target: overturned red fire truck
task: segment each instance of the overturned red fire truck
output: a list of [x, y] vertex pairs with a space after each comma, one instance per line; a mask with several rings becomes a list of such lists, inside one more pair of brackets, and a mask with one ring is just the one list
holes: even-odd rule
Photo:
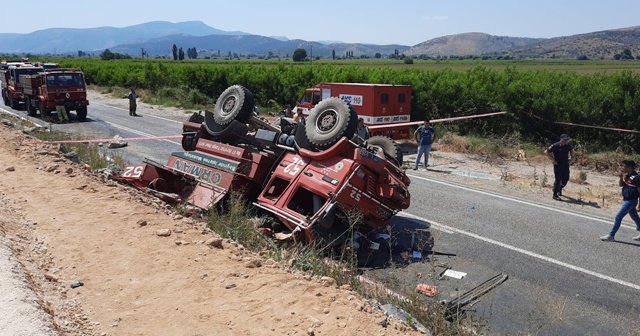
[[[173, 152], [165, 165], [147, 160], [144, 164], [126, 167], [123, 173], [115, 178], [168, 201], [185, 202], [202, 209], [208, 209], [217, 204], [222, 204], [234, 192], [239, 193], [264, 215], [270, 216], [287, 227], [298, 239], [338, 245], [346, 240], [351, 229], [366, 232], [387, 226], [394, 214], [410, 206], [409, 179], [402, 168], [402, 153], [392, 139], [376, 135], [366, 141], [356, 136], [357, 118], [355, 111], [347, 102], [335, 97], [324, 99], [311, 110], [305, 124], [283, 117], [276, 126], [254, 114], [254, 96], [248, 89], [235, 84], [220, 95], [213, 112], [192, 115], [183, 125], [182, 151]], [[348, 213], [358, 213], [358, 222], [354, 223]]]

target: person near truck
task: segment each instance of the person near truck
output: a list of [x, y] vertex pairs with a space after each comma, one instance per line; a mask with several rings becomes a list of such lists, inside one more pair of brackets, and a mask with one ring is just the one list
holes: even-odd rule
[[368, 128], [364, 123], [364, 119], [363, 118], [359, 118], [358, 120], [357, 133], [359, 137], [365, 140], [369, 139], [370, 137], [370, 132]]
[[562, 134], [559, 141], [553, 144], [546, 149], [544, 153], [551, 159], [554, 165], [554, 175], [555, 179], [553, 187], [553, 200], [560, 200], [560, 196], [562, 196], [562, 190], [568, 183], [570, 176], [570, 165], [575, 157], [574, 152], [570, 143], [570, 137], [566, 134]]
[[67, 114], [65, 105], [63, 100], [56, 100], [56, 111], [58, 119], [59, 122], [64, 123], [69, 122], [68, 114]]
[[131, 87], [131, 91], [128, 96], [129, 102], [129, 115], [132, 116], [139, 116], [136, 114], [137, 104], [137, 99], [138, 97], [134, 89], [132, 88]]
[[281, 110], [281, 116], [284, 117], [289, 118], [293, 118], [294, 114], [291, 108], [291, 106], [290, 104], [286, 104], [285, 108], [282, 112]]
[[414, 134], [414, 140], [419, 144], [418, 151], [415, 163], [413, 170], [417, 170], [419, 166], [422, 155], [424, 155], [424, 166], [427, 170], [428, 164], [429, 156], [432, 144], [437, 138], [437, 134], [435, 129], [430, 125], [430, 120], [425, 118], [423, 125], [417, 128]]
[[[640, 207], [638, 200], [640, 196], [640, 175], [635, 171], [636, 163], [631, 160], [623, 160], [622, 163], [623, 167], [622, 171], [619, 175], [619, 186], [622, 187], [622, 193], [623, 201], [620, 209], [614, 219], [614, 224], [611, 231], [606, 235], [599, 238], [603, 241], [615, 241], [615, 235], [620, 227], [622, 219], [628, 214], [635, 223], [636, 225], [636, 230], [640, 231], [640, 218], [638, 214]], [[640, 240], [640, 235], [632, 238], [634, 240]]]

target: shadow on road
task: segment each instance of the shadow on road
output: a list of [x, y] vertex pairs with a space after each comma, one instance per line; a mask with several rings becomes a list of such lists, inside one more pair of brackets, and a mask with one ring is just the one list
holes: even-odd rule
[[562, 201], [566, 202], [566, 203], [578, 205], [587, 206], [599, 209], [602, 208], [595, 202], [590, 202], [592, 201], [587, 202], [577, 199], [562, 195]]
[[640, 244], [639, 243], [635, 243], [620, 241], [616, 240], [613, 242], [621, 244], [628, 245], [636, 247], [640, 247]]

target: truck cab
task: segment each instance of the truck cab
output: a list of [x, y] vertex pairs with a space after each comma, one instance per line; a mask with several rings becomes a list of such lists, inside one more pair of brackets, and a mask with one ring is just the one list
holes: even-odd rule
[[79, 121], [86, 119], [87, 113], [87, 107], [89, 103], [87, 99], [86, 86], [83, 72], [76, 69], [67, 69], [55, 68], [53, 69], [48, 69], [31, 76], [24, 76], [30, 78], [25, 78], [25, 98], [26, 108], [30, 116], [35, 116], [37, 110], [39, 110], [43, 118], [50, 112], [55, 110], [57, 106], [64, 105], [67, 111], [75, 111]]

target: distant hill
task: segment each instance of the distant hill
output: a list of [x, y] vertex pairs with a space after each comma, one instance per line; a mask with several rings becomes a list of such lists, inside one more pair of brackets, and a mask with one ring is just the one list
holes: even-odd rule
[[602, 58], [612, 59], [615, 54], [621, 54], [624, 49], [630, 49], [633, 55], [640, 55], [640, 26], [613, 30], [601, 31], [583, 34], [545, 39], [541, 38], [529, 38], [497, 36], [481, 33], [466, 33], [435, 38], [416, 45], [405, 52], [406, 55], [427, 55], [431, 57], [443, 56], [492, 55], [508, 55], [516, 57], [550, 58], [554, 57], [561, 58], [574, 58], [584, 55], [591, 59]]
[[445, 36], [436, 38], [423, 42], [412, 47], [404, 53], [407, 55], [427, 55], [432, 57], [439, 56], [462, 55], [479, 55], [499, 52], [538, 43], [543, 43], [546, 39], [525, 38], [518, 37], [496, 36], [483, 33], [477, 33], [467, 33]]
[[610, 59], [616, 54], [620, 54], [625, 49], [630, 49], [633, 55], [640, 55], [640, 26], [626, 28], [595, 32], [549, 39], [543, 42], [508, 50], [509, 53], [515, 56], [528, 57], [546, 57], [573, 58], [584, 55], [592, 59], [604, 57]]
[[81, 29], [67, 28], [54, 28], [36, 31], [28, 34], [14, 34], [0, 33], [0, 52], [9, 53], [54, 53], [54, 49], [58, 53], [74, 53], [80, 50], [84, 51], [99, 50], [130, 42], [176, 34], [186, 34], [194, 36], [202, 36], [214, 34], [221, 34], [242, 35], [247, 34], [242, 32], [227, 32], [213, 28], [199, 21], [194, 21], [174, 23], [162, 21], [156, 21], [122, 28], [110, 27], [102, 27]]
[[[343, 57], [347, 51], [352, 51], [355, 57], [363, 55], [372, 56], [377, 53], [384, 54], [392, 54], [396, 48], [401, 52], [407, 50], [410, 46], [396, 45], [382, 45], [337, 43], [326, 45], [322, 43], [302, 40], [285, 40], [256, 35], [223, 35], [191, 36], [182, 34], [167, 36], [110, 47], [110, 51], [127, 54], [138, 54], [141, 48], [145, 49], [149, 55], [172, 55], [171, 49], [173, 44], [184, 49], [195, 47], [200, 55], [216, 55], [219, 50], [221, 56], [227, 56], [229, 52], [239, 54], [267, 55], [271, 53], [276, 56], [292, 55], [297, 48], [304, 48], [310, 56], [331, 57], [334, 49], [337, 57]], [[94, 53], [98, 53], [103, 50], [95, 50]]]
[[28, 34], [0, 33], [0, 53], [31, 54], [75, 54], [80, 50], [87, 53], [97, 54], [108, 48], [113, 52], [136, 55], [144, 48], [150, 56], [170, 56], [173, 43], [184, 49], [195, 47], [200, 55], [207, 56], [226, 56], [229, 52], [237, 54], [267, 55], [271, 53], [276, 56], [292, 55], [295, 49], [304, 48], [310, 56], [331, 57], [334, 50], [337, 57], [344, 57], [348, 51], [355, 57], [363, 56], [372, 57], [379, 52], [383, 57], [396, 51], [409, 56], [427, 55], [431, 57], [444, 56], [493, 55], [508, 55], [516, 57], [573, 58], [584, 55], [590, 58], [611, 58], [629, 48], [634, 56], [640, 55], [640, 26], [553, 38], [536, 38], [497, 36], [481, 33], [465, 33], [434, 38], [411, 47], [397, 44], [387, 45], [378, 45], [358, 43], [346, 43], [328, 40], [317, 41], [291, 40], [284, 36], [267, 37], [235, 31], [224, 31], [211, 27], [200, 21], [193, 21], [174, 23], [163, 21], [156, 21], [121, 28], [103, 27], [81, 29], [63, 28], [54, 28], [37, 31]]

